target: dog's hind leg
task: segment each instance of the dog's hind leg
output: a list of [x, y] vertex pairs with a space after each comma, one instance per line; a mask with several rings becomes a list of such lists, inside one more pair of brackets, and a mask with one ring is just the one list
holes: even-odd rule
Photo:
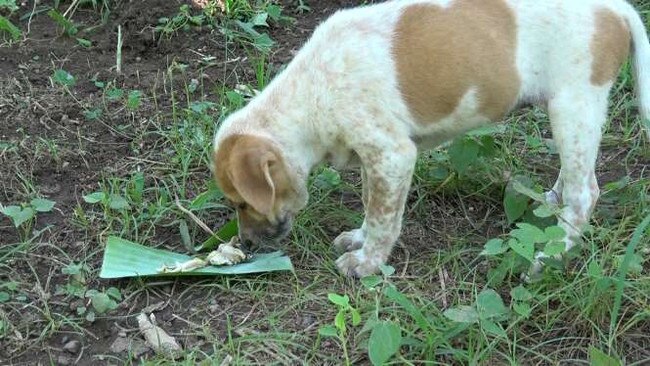
[[[364, 192], [365, 218], [360, 232], [352, 232], [362, 234], [363, 240], [362, 244], [359, 248], [355, 248], [339, 257], [336, 263], [341, 272], [350, 276], [361, 277], [375, 273], [379, 270], [379, 266], [386, 262], [400, 233], [402, 224], [402, 217], [410, 185], [417, 155], [417, 148], [409, 138], [400, 139], [393, 136], [389, 139], [384, 136], [370, 136], [367, 140], [360, 142], [362, 148], [357, 149], [357, 153], [361, 159], [365, 173]], [[340, 235], [337, 241], [342, 240]]]
[[[567, 90], [557, 93], [549, 102], [549, 113], [553, 135], [560, 155], [561, 165], [560, 175], [553, 189], [556, 194], [555, 198], [563, 205], [558, 225], [565, 231], [565, 251], [570, 250], [576, 243], [580, 242], [583, 227], [587, 224], [599, 195], [599, 190], [595, 174], [595, 165], [607, 112], [607, 99], [609, 86], [597, 87], [589, 85], [580, 90]], [[542, 267], [541, 259], [545, 257], [543, 253], [538, 253], [530, 273], [534, 275], [539, 273]]]

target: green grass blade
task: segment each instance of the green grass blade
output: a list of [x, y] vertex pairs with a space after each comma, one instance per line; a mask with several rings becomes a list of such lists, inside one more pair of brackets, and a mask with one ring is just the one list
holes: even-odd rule
[[0, 30], [7, 32], [11, 36], [13, 40], [17, 40], [21, 38], [22, 33], [20, 29], [16, 27], [13, 23], [6, 18], [0, 15]]
[[183, 254], [148, 247], [113, 236], [107, 240], [101, 271], [100, 278], [114, 278], [155, 276], [212, 275], [224, 275], [258, 273], [276, 271], [293, 271], [293, 267], [289, 258], [278, 251], [269, 253], [255, 255], [251, 260], [237, 265], [220, 267], [210, 266], [189, 272], [175, 273], [158, 273], [158, 269], [164, 265], [173, 265], [177, 262], [183, 262], [193, 258]]
[[627, 247], [625, 254], [614, 281], [616, 289], [613, 308], [611, 313], [610, 324], [610, 349], [611, 349], [613, 340], [615, 339], [615, 328], [621, 306], [622, 298], [625, 282], [625, 278], [627, 275], [629, 270], [629, 266], [637, 246], [641, 239], [644, 235], [647, 228], [650, 224], [650, 215], [647, 215], [634, 232], [632, 238]]
[[233, 237], [238, 234], [238, 225], [237, 220], [231, 220], [221, 227], [219, 231], [213, 236], [208, 239], [200, 245], [195, 248], [195, 251], [198, 252], [215, 249], [219, 244], [229, 241]]

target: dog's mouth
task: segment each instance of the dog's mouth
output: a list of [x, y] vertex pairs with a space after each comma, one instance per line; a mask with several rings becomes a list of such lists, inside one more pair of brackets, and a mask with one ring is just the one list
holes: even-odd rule
[[261, 254], [268, 253], [284, 249], [286, 245], [284, 238], [277, 238], [273, 239], [269, 238], [259, 238], [251, 239], [245, 238], [247, 239], [240, 239], [241, 245], [244, 252], [248, 254]]

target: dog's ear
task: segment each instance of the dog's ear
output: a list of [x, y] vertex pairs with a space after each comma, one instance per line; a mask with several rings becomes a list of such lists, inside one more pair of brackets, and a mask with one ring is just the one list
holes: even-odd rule
[[[220, 162], [218, 159], [215, 163], [221, 172], [221, 181], [227, 180], [231, 189], [237, 192], [255, 211], [267, 217], [273, 215], [276, 201], [287, 189], [289, 181], [286, 167], [280, 154], [270, 141], [260, 137], [245, 135], [228, 137], [236, 141], [224, 141], [219, 150], [229, 150], [216, 153], [215, 159], [223, 158]], [[222, 187], [225, 193], [226, 187]]]

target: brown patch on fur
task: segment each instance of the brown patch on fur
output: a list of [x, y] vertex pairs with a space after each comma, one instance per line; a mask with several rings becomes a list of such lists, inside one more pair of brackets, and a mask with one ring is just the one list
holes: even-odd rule
[[621, 66], [628, 56], [630, 44], [630, 32], [625, 21], [612, 11], [605, 8], [599, 8], [595, 13], [595, 25], [596, 29], [592, 39], [590, 47], [593, 58], [592, 67], [591, 84], [600, 86], [615, 79]]
[[238, 206], [237, 210], [242, 226], [246, 225], [245, 221], [251, 223], [268, 221], [269, 217], [273, 221], [276, 221], [280, 205], [293, 191], [285, 163], [278, 149], [267, 139], [251, 135], [232, 135], [224, 139], [214, 153], [215, 177], [217, 183], [228, 199]]
[[418, 4], [407, 7], [401, 16], [397, 26], [393, 48], [401, 92], [412, 114], [422, 123], [434, 122], [452, 113], [471, 87], [477, 87], [481, 114], [492, 119], [498, 119], [507, 113], [516, 101], [520, 85], [520, 80], [515, 62], [517, 27], [513, 11], [501, 0], [457, 0], [448, 8], [427, 4]]

